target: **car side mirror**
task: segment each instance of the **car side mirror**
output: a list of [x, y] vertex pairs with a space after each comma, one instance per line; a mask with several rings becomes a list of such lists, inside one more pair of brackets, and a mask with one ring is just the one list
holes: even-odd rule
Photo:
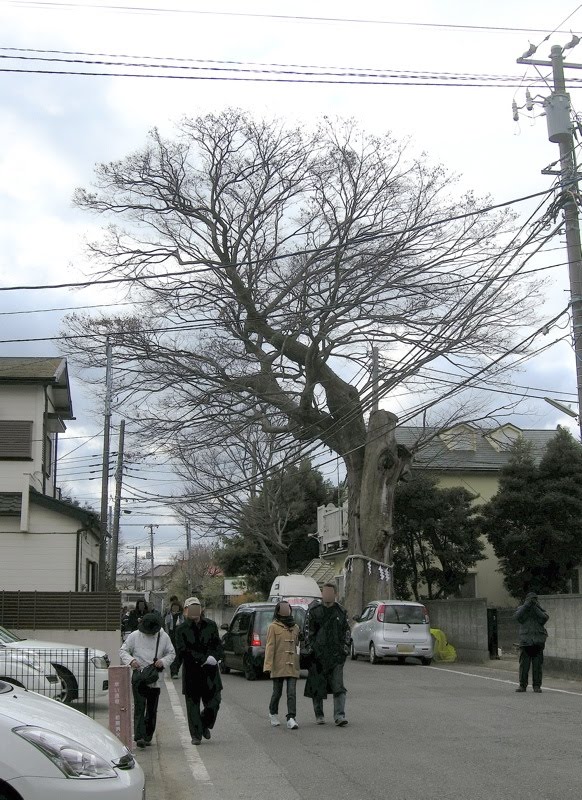
[[220, 627], [221, 631], [222, 630], [228, 631], [229, 627], [229, 625], [225, 623], [223, 623]]

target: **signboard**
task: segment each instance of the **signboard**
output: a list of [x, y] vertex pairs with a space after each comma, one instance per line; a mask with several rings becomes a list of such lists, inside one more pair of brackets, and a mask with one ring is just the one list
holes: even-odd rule
[[133, 741], [131, 705], [131, 668], [127, 666], [114, 666], [109, 668], [109, 729], [117, 738], [131, 750]]

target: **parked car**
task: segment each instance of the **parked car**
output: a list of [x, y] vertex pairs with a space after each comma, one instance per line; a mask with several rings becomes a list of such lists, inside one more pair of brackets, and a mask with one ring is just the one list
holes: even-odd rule
[[5, 648], [0, 650], [0, 681], [7, 681], [19, 686], [39, 693], [54, 699], [62, 699], [63, 689], [61, 682], [53, 669], [46, 675], [42, 661], [32, 656]]
[[143, 772], [128, 749], [108, 730], [80, 712], [35, 693], [18, 688], [8, 682], [0, 681], [0, 800], [74, 800], [85, 795], [102, 800], [145, 800], [145, 780]]
[[33, 656], [42, 662], [46, 673], [56, 672], [64, 687], [63, 700], [67, 703], [84, 698], [85, 676], [87, 680], [88, 699], [93, 699], [93, 690], [96, 700], [107, 695], [109, 683], [108, 672], [110, 661], [108, 655], [104, 651], [88, 648], [87, 671], [85, 667], [85, 648], [77, 645], [22, 638], [0, 625], [0, 648], [12, 649]]
[[387, 657], [393, 657], [403, 664], [407, 656], [413, 656], [420, 659], [423, 665], [430, 665], [433, 657], [433, 642], [430, 631], [428, 611], [421, 603], [395, 600], [391, 601], [376, 600], [368, 604], [359, 616], [354, 617], [355, 624], [352, 629], [351, 658], [355, 661], [359, 655], [367, 655], [371, 663], [375, 664]]
[[[249, 603], [240, 605], [237, 609], [230, 624], [224, 624], [220, 627], [226, 631], [222, 639], [224, 648], [224, 658], [221, 664], [221, 671], [226, 675], [232, 670], [243, 672], [247, 680], [254, 680], [263, 675], [263, 668], [268, 625], [272, 622], [276, 603], [270, 602], [266, 603]], [[295, 620], [303, 632], [308, 605], [291, 603]], [[305, 655], [302, 651], [300, 655], [300, 665], [305, 668]]]

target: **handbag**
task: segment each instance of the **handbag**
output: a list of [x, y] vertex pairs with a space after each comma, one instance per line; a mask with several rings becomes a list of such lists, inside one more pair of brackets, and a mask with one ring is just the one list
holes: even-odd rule
[[157, 658], [161, 631], [158, 633], [154, 658], [154, 663], [153, 663], [134, 673], [135, 683], [149, 685], [157, 682], [160, 672], [155, 665]]

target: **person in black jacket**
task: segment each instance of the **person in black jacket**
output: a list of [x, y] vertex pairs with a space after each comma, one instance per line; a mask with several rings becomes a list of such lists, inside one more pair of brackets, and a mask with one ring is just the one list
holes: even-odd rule
[[[182, 666], [182, 689], [185, 696], [188, 722], [192, 744], [200, 746], [202, 738], [211, 739], [211, 731], [215, 724], [221, 701], [222, 682], [219, 669], [219, 662], [223, 657], [223, 648], [216, 623], [205, 618], [200, 600], [196, 597], [190, 597], [184, 601], [185, 622], [176, 628], [175, 634], [176, 650], [178, 664]], [[200, 708], [201, 702], [203, 706], [202, 714]]]
[[524, 604], [519, 607], [514, 616], [519, 625], [519, 644], [520, 648], [519, 667], [519, 686], [516, 692], [526, 692], [528, 683], [530, 663], [532, 667], [532, 676], [533, 692], [541, 693], [543, 661], [543, 653], [547, 636], [545, 624], [549, 618], [548, 614], [539, 604], [537, 596], [533, 591], [526, 595]]
[[149, 608], [145, 599], [139, 599], [136, 603], [135, 608], [130, 611], [127, 620], [127, 631], [132, 632], [138, 629], [142, 617], [149, 612]]
[[351, 633], [345, 609], [336, 602], [336, 590], [334, 584], [329, 583], [322, 586], [322, 603], [310, 607], [306, 624], [306, 648], [311, 660], [304, 695], [312, 699], [317, 724], [325, 724], [323, 702], [329, 693], [333, 694], [334, 702], [334, 721], [337, 726], [345, 726], [348, 722], [345, 715], [346, 690], [343, 681], [343, 667], [349, 650]]

